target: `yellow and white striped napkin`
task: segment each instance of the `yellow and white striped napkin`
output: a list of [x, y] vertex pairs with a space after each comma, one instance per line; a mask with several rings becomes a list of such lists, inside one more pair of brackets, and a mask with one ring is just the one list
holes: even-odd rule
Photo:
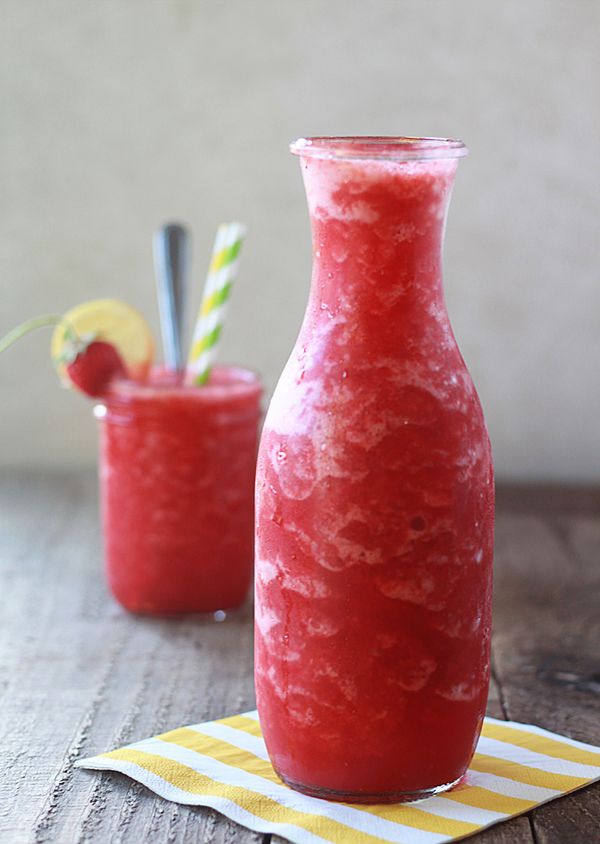
[[436, 844], [460, 839], [600, 779], [600, 749], [529, 725], [486, 718], [481, 738], [465, 779], [453, 791], [412, 804], [366, 806], [334, 803], [300, 794], [280, 782], [269, 761], [255, 711], [240, 715], [177, 729], [76, 763], [78, 767], [122, 772], [166, 799], [182, 804], [208, 806], [253, 831], [277, 834], [297, 844], [383, 844]]

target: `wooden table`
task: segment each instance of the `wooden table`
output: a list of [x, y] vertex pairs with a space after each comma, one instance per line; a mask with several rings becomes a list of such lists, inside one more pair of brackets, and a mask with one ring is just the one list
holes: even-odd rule
[[[187, 723], [223, 716], [253, 707], [251, 607], [246, 608], [220, 624], [197, 618], [158, 621], [128, 616], [117, 607], [104, 588], [101, 568], [95, 480], [91, 473], [40, 475], [4, 472], [0, 481], [0, 841], [4, 844], [19, 842], [189, 842], [266, 842], [270, 837], [246, 831], [213, 812], [170, 804], [122, 776], [73, 770], [73, 761]], [[489, 712], [495, 716], [533, 723], [600, 746], [600, 618], [598, 594], [600, 583], [600, 490], [517, 487], [499, 491], [496, 568], [494, 666]], [[483, 833], [473, 840], [487, 844], [544, 842], [584, 844], [600, 841], [600, 786], [595, 785]]]

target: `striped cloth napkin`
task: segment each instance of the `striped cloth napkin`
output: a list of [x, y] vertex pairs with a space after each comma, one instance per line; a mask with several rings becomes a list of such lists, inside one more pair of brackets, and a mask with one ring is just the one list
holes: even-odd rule
[[271, 766], [261, 734], [256, 711], [178, 729], [75, 763], [78, 767], [122, 772], [166, 799], [182, 804], [208, 806], [251, 830], [279, 835], [297, 844], [380, 844], [388, 841], [397, 844], [436, 844], [460, 839], [600, 779], [600, 749], [529, 725], [486, 718], [481, 737], [466, 777], [453, 791], [412, 804], [366, 806], [334, 803], [300, 794], [283, 785]]

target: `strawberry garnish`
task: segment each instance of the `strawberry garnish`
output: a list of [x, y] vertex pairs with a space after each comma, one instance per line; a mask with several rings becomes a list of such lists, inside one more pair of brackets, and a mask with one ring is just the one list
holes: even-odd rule
[[16, 327], [5, 336], [0, 338], [0, 354], [31, 331], [46, 326], [55, 326], [51, 347], [52, 358], [59, 376], [66, 386], [73, 386], [86, 395], [96, 398], [105, 396], [113, 379], [122, 378], [143, 380], [151, 366], [154, 346], [151, 330], [141, 315], [130, 306], [117, 300], [107, 299], [87, 302], [73, 308], [64, 315], [51, 314], [30, 319]]
[[68, 378], [78, 389], [92, 397], [98, 397], [105, 394], [111, 382], [116, 378], [125, 378], [127, 374], [125, 365], [117, 349], [110, 343], [100, 340], [93, 340], [88, 343], [78, 343], [79, 349], [75, 352], [71, 360], [65, 359]]
[[[114, 345], [91, 334], [81, 338], [68, 323], [65, 329], [61, 354], [54, 359], [55, 365], [62, 367], [66, 383], [70, 382], [81, 391], [92, 397], [104, 396], [113, 378], [127, 377], [127, 370], [122, 357]], [[0, 340], [0, 353], [31, 331], [44, 326], [60, 325], [64, 323], [64, 317], [56, 315], [48, 315], [29, 320], [18, 326]]]

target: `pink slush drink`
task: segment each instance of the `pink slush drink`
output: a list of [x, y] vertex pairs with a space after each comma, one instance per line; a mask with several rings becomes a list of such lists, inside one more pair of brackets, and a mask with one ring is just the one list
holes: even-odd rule
[[258, 709], [266, 744], [276, 770], [289, 785], [312, 795], [354, 802], [386, 802], [415, 799], [448, 788], [463, 775], [472, 756], [485, 712], [489, 675], [494, 491], [491, 451], [480, 403], [454, 338], [447, 315], [441, 280], [441, 249], [446, 212], [461, 146], [442, 141], [318, 138], [298, 146], [311, 216], [314, 264], [310, 299], [301, 332], [268, 411], [259, 453], [257, 485], [256, 676]]
[[100, 409], [100, 482], [107, 579], [115, 598], [129, 611], [154, 615], [219, 611], [240, 606], [249, 590], [253, 568], [253, 490], [261, 389], [257, 375], [240, 368], [220, 366], [215, 368], [207, 385], [200, 387], [185, 387], [174, 382], [172, 376], [155, 369], [147, 382], [116, 381]]

